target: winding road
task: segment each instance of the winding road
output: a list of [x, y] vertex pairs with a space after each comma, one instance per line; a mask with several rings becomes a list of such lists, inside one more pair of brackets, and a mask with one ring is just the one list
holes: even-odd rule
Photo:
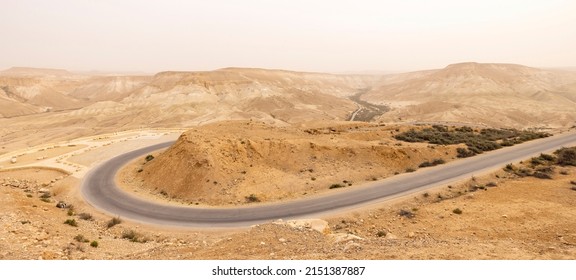
[[576, 132], [570, 132], [493, 151], [469, 158], [457, 160], [443, 165], [421, 169], [412, 173], [407, 173], [348, 189], [338, 189], [326, 195], [278, 203], [265, 203], [242, 207], [221, 207], [177, 206], [157, 203], [145, 200], [122, 191], [115, 185], [115, 176], [119, 169], [130, 161], [153, 151], [169, 147], [173, 142], [162, 143], [123, 154], [97, 166], [85, 177], [81, 187], [82, 195], [89, 204], [112, 215], [139, 222], [150, 224], [180, 227], [209, 227], [214, 228], [243, 227], [280, 219], [317, 217], [338, 211], [343, 211], [378, 203], [389, 199], [457, 181], [501, 168], [508, 163], [517, 162], [543, 152], [550, 152], [558, 148], [576, 145]]

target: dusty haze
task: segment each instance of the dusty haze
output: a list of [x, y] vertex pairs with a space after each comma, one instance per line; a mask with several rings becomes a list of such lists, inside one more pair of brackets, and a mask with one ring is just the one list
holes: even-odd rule
[[149, 73], [171, 70], [211, 70], [233, 66], [327, 72], [406, 71], [441, 68], [448, 64], [468, 61], [510, 63], [539, 67], [576, 67], [576, 16], [576, 2], [557, 0], [537, 1], [459, 1], [453, 0], [429, 1], [418, 0], [406, 1], [304, 1], [300, 0], [282, 1], [251, 0], [247, 1], [218, 0], [214, 1], [75, 1], [5, 0], [0, 5], [0, 35], [5, 41], [0, 46], [0, 69], [20, 66], [67, 69], [74, 71], [142, 71]]

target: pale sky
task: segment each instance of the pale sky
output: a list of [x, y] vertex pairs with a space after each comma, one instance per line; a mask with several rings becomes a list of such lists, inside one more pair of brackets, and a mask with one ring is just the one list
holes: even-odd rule
[[449, 64], [468, 61], [514, 63], [537, 67], [557, 67], [576, 66], [576, 1], [556, 0], [428, 0], [356, 0], [352, 1], [326, 0], [160, 0], [156, 1], [128, 0], [0, 0], [0, 70], [15, 66], [59, 68], [77, 71], [142, 71], [151, 73], [168, 70], [211, 70], [226, 67], [250, 67], [327, 72], [368, 71], [403, 71], [442, 68]]

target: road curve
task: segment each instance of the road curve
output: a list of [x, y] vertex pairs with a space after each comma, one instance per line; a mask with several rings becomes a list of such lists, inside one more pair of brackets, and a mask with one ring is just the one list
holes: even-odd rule
[[469, 158], [434, 167], [421, 169], [415, 172], [398, 175], [387, 179], [348, 189], [339, 189], [330, 194], [317, 197], [278, 203], [269, 203], [251, 206], [228, 208], [185, 206], [178, 206], [154, 203], [126, 193], [119, 189], [115, 183], [115, 175], [119, 169], [130, 161], [153, 151], [169, 147], [173, 142], [162, 143], [123, 154], [112, 159], [96, 167], [84, 178], [81, 188], [81, 192], [85, 200], [93, 206], [112, 215], [148, 224], [182, 227], [209, 227], [214, 228], [243, 227], [278, 219], [314, 217], [330, 212], [374, 204], [396, 196], [426, 189], [501, 168], [507, 163], [516, 162], [541, 153], [576, 144], [576, 132], [568, 133], [531, 141], [522, 144], [493, 151]]

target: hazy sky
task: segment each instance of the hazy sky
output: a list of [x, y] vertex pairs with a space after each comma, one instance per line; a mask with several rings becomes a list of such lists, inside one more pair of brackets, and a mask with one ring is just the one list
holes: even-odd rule
[[410, 70], [440, 68], [452, 63], [468, 61], [515, 63], [538, 67], [576, 66], [576, 1], [554, 0], [427, 0], [356, 0], [352, 1], [324, 0], [205, 0], [162, 0], [155, 1], [117, 0], [0, 0], [0, 69], [18, 66], [61, 68], [72, 70], [135, 71], [156, 72], [166, 70], [209, 70], [232, 66], [332, 72], [375, 70]]

